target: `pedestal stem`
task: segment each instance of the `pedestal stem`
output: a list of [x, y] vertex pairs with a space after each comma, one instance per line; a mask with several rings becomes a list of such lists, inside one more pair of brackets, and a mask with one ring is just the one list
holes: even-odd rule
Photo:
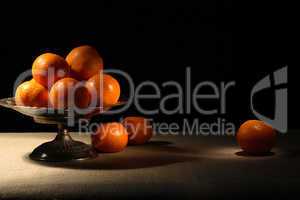
[[58, 130], [55, 140], [71, 141], [73, 140], [72, 138], [69, 134], [68, 129], [63, 125], [65, 124], [58, 124]]

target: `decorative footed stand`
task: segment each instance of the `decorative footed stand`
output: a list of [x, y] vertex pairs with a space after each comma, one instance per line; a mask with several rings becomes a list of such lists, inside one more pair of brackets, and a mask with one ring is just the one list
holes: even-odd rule
[[[2, 106], [11, 109], [28, 116], [32, 117], [36, 123], [47, 124], [54, 124], [58, 126], [58, 131], [56, 136], [54, 140], [42, 144], [33, 150], [33, 151], [29, 156], [32, 160], [41, 161], [67, 161], [71, 160], [78, 159], [92, 158], [97, 156], [91, 146], [86, 144], [82, 142], [73, 140], [69, 134], [67, 128], [65, 125], [69, 117], [68, 110], [59, 110], [51, 108], [45, 108], [22, 106], [17, 106], [13, 97], [9, 98], [0, 99], [0, 106]], [[114, 107], [126, 104], [125, 100], [124, 102], [119, 102], [115, 104], [110, 106], [100, 107], [96, 107], [90, 110], [94, 111], [86, 115], [79, 115], [75, 113], [71, 118], [77, 121], [82, 118], [86, 119], [90, 119], [92, 117], [103, 113]]]
[[58, 124], [58, 131], [56, 136], [54, 140], [42, 144], [33, 150], [33, 151], [29, 156], [32, 160], [41, 161], [64, 161], [78, 159], [93, 158], [97, 156], [97, 154], [91, 147], [91, 146], [86, 144], [82, 142], [73, 140], [71, 136], [69, 134], [67, 128], [65, 128], [63, 124]]

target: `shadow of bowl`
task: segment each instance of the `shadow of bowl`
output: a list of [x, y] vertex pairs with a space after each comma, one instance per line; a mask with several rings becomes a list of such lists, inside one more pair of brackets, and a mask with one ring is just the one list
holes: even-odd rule
[[155, 167], [169, 165], [177, 163], [188, 162], [194, 161], [200, 159], [194, 156], [189, 156], [182, 154], [178, 154], [178, 152], [184, 152], [189, 151], [178, 147], [170, 145], [173, 143], [163, 141], [153, 141], [141, 146], [132, 146], [128, 147], [128, 151], [116, 153], [99, 153], [97, 158], [92, 159], [78, 160], [73, 160], [65, 162], [54, 162], [34, 161], [29, 159], [28, 155], [24, 156], [25, 161], [33, 164], [37, 164], [42, 166], [64, 168], [74, 169], [97, 170], [123, 170]]
[[137, 156], [138, 155], [120, 156], [116, 156], [108, 158], [104, 158], [103, 156], [99, 155], [96, 159], [78, 160], [74, 160], [66, 162], [49, 162], [33, 161], [26, 157], [27, 160], [32, 163], [38, 164], [43, 166], [63, 168], [76, 169], [85, 169], [94, 170], [98, 169], [107, 170], [115, 170], [120, 169], [118, 170], [124, 169], [122, 170], [131, 169], [148, 168], [167, 165], [183, 162], [192, 161], [196, 159], [195, 157], [179, 156], [170, 156], [144, 155], [146, 156], [141, 155]]

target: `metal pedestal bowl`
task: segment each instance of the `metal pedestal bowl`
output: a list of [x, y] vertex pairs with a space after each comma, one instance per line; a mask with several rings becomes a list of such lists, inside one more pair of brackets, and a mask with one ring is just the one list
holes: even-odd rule
[[67, 128], [68, 123], [68, 119], [72, 117], [76, 123], [79, 119], [84, 119], [89, 120], [93, 116], [101, 114], [110, 109], [117, 106], [123, 105], [126, 102], [120, 102], [112, 106], [102, 107], [98, 107], [94, 108], [92, 112], [88, 115], [79, 115], [73, 113], [71, 116], [69, 110], [59, 110], [51, 108], [25, 107], [27, 106], [16, 106], [14, 98], [5, 98], [0, 100], [0, 105], [7, 108], [12, 109], [25, 115], [32, 117], [36, 123], [49, 124], [53, 124], [57, 125], [58, 129], [56, 137], [51, 141], [42, 144], [35, 148], [29, 156], [32, 160], [41, 161], [66, 161], [70, 160], [79, 159], [93, 158], [97, 156], [96, 152], [95, 152], [91, 146], [79, 141], [73, 140], [69, 133]]

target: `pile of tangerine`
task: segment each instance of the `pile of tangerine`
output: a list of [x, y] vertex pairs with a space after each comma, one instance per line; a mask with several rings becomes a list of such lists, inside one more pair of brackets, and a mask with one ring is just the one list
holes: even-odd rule
[[[119, 82], [112, 76], [102, 72], [103, 68], [103, 60], [95, 48], [85, 45], [73, 49], [65, 58], [53, 53], [46, 53], [39, 56], [35, 59], [32, 65], [32, 79], [19, 85], [15, 94], [15, 103], [20, 106], [41, 107], [50, 107], [58, 109], [65, 109], [71, 106], [77, 106], [77, 108], [86, 108], [90, 105], [92, 97], [96, 99], [96, 104], [105, 106], [108, 105], [113, 105], [117, 103], [119, 99], [121, 90]], [[123, 150], [128, 144], [144, 144], [152, 137], [152, 129], [145, 118], [139, 117], [128, 117], [121, 123], [114, 122], [112, 123], [101, 124], [94, 134], [92, 134], [92, 145], [98, 150], [102, 152], [117, 152]]]
[[[72, 106], [76, 106], [80, 108], [85, 108], [90, 105], [91, 97], [96, 97], [98, 104], [111, 105], [117, 103], [120, 95], [120, 86], [117, 80], [110, 75], [103, 73], [100, 77], [100, 74], [103, 68], [103, 59], [93, 47], [87, 46], [81, 46], [76, 48], [75, 48], [67, 55], [66, 59], [58, 55], [51, 53], [46, 53], [37, 57], [33, 63], [32, 68], [32, 79], [21, 84], [16, 90], [15, 99], [17, 105], [37, 107], [45, 107], [49, 106], [54, 108], [63, 109]], [[73, 95], [70, 99], [70, 93], [74, 87], [76, 90]], [[99, 80], [101, 76], [103, 80]], [[102, 89], [100, 95], [100, 88]]]

